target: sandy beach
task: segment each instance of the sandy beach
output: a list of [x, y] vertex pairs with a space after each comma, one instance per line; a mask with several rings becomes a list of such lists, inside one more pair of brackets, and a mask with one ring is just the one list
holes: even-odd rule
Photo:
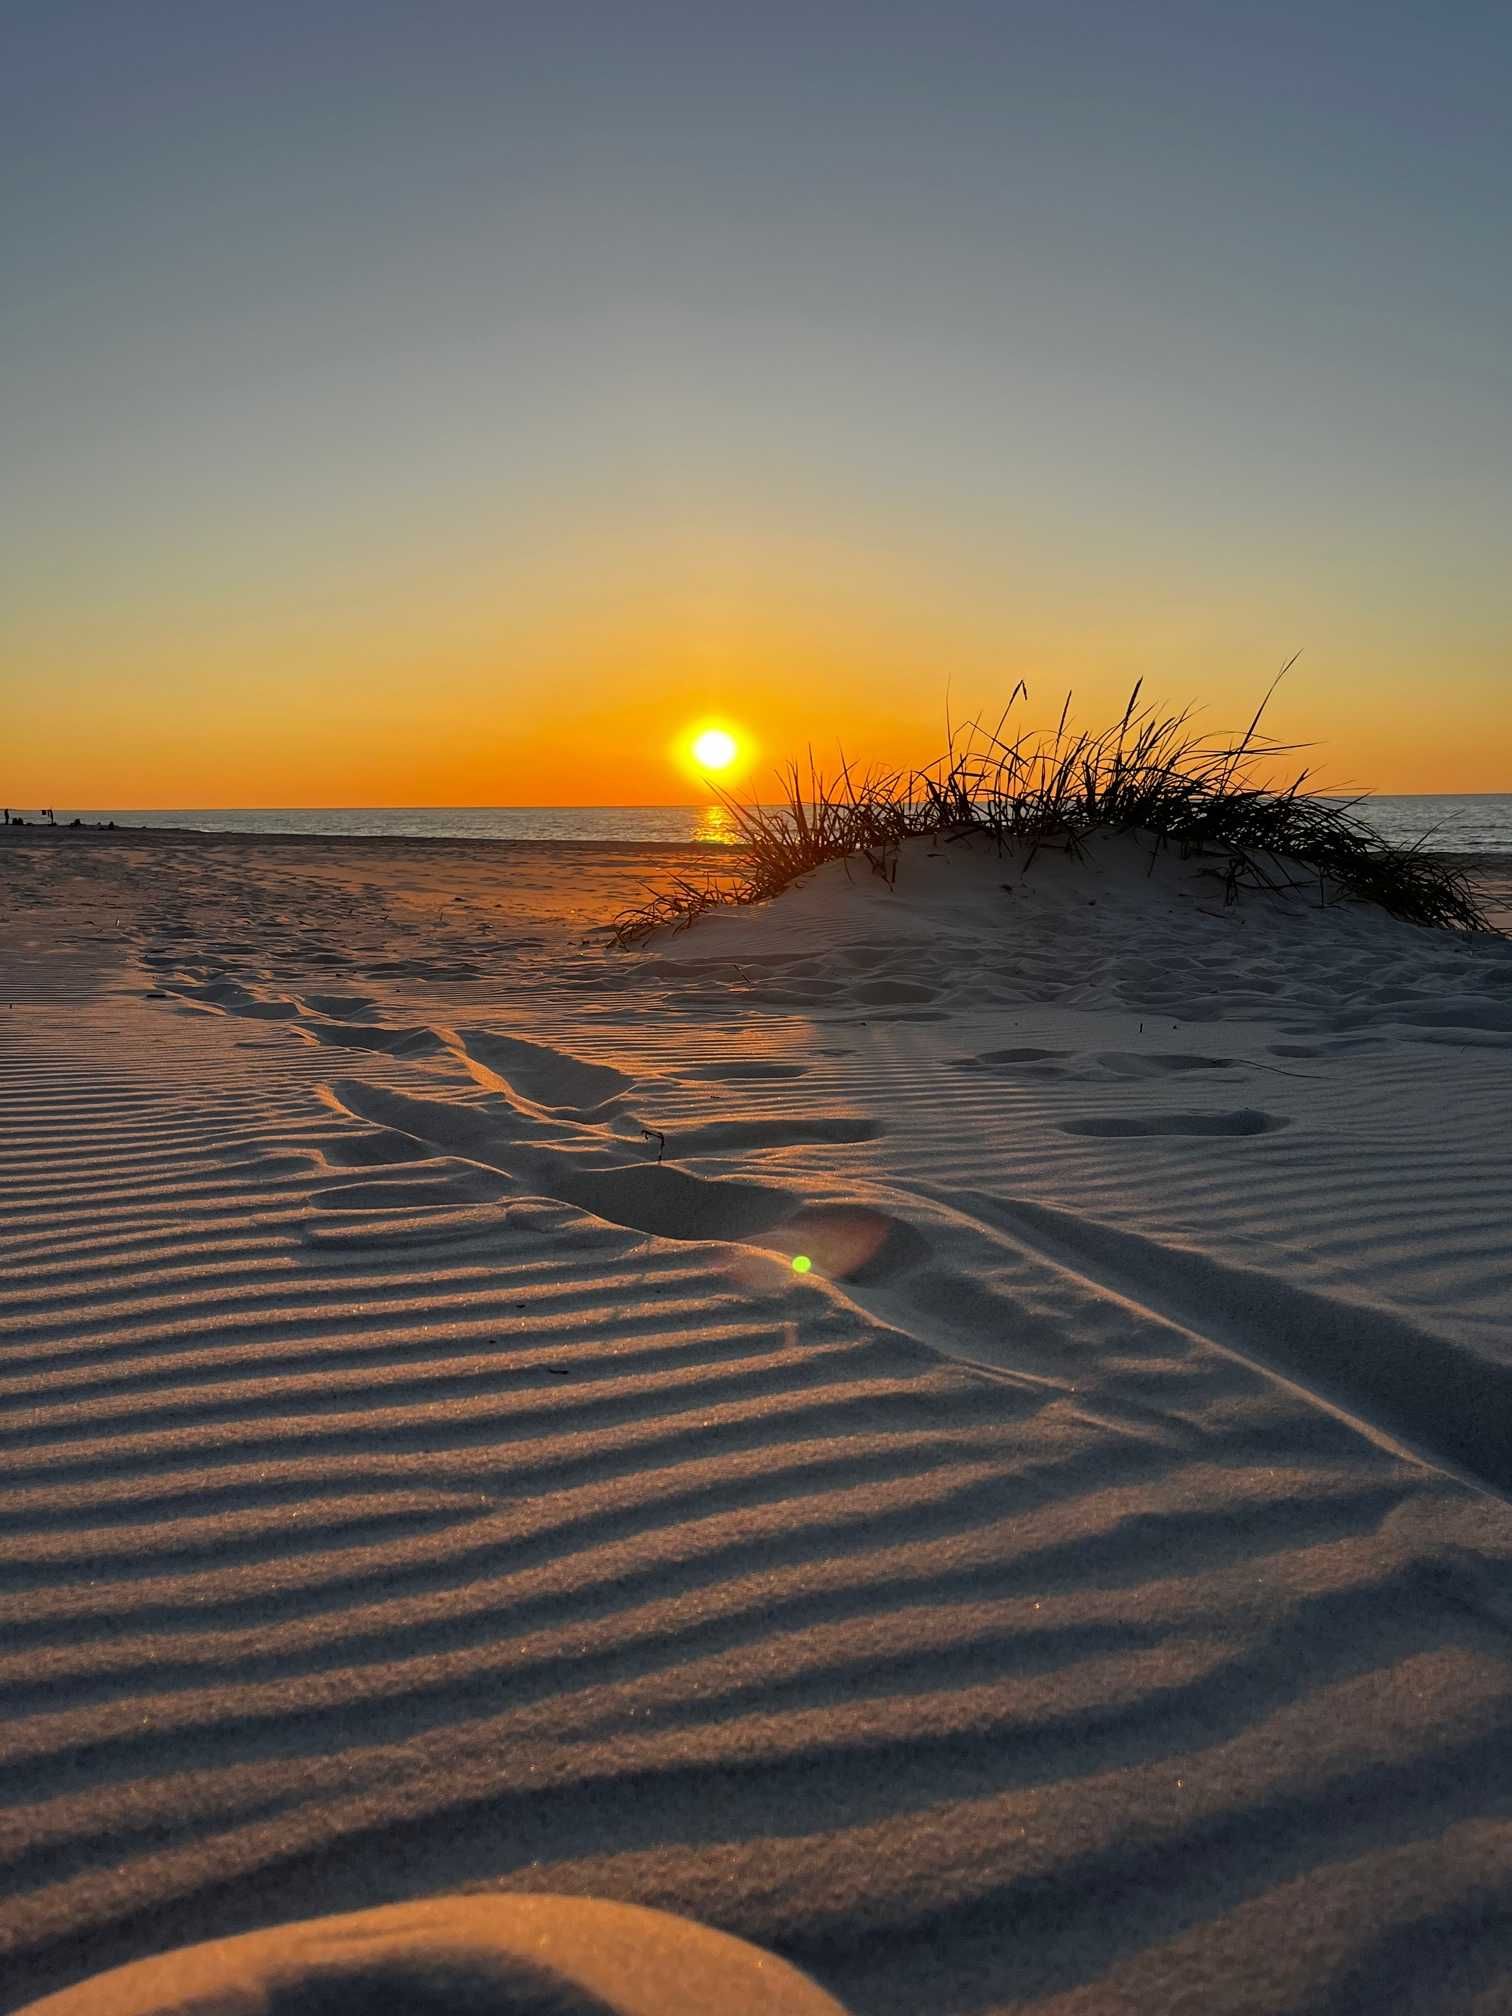
[[[708, 868], [710, 848], [46, 831], [0, 833], [0, 1759], [4, 2010], [166, 1948], [453, 1892], [568, 1893], [682, 1913], [776, 1951], [858, 2016], [1504, 2009], [1512, 1970], [1512, 940], [1422, 929], [1363, 908], [1225, 891], [1210, 863], [1149, 858], [1128, 838], [1030, 868], [981, 846], [906, 848], [894, 884], [836, 862], [778, 900], [617, 952], [602, 927], [650, 883]], [[1489, 871], [1494, 915], [1512, 923], [1512, 871]]]

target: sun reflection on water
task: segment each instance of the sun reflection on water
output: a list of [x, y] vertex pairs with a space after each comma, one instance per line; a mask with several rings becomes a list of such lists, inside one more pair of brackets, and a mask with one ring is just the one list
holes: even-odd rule
[[737, 824], [729, 810], [723, 804], [713, 803], [701, 808], [696, 836], [699, 841], [730, 845], [738, 843], [741, 837]]

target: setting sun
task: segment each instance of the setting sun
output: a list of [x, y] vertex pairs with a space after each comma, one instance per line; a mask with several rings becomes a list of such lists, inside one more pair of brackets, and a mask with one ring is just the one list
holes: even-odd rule
[[698, 735], [692, 745], [692, 753], [699, 766], [707, 770], [725, 770], [734, 762], [738, 752], [736, 741], [729, 733], [721, 729], [708, 729]]

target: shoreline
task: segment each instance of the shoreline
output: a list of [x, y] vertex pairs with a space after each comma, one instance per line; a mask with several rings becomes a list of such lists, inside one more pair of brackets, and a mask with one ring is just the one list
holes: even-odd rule
[[[464, 864], [526, 862], [546, 868], [559, 861], [605, 870], [614, 889], [607, 900], [616, 909], [645, 894], [658, 870], [670, 876], [689, 871], [719, 879], [721, 858], [728, 858], [730, 873], [737, 872], [745, 849], [738, 843], [697, 839], [683, 840], [600, 839], [265, 833], [192, 828], [0, 826], [0, 845], [112, 849], [188, 847], [208, 855], [255, 856], [260, 849], [286, 854], [300, 849], [333, 858], [457, 858]], [[1465, 871], [1472, 878], [1493, 931], [1512, 934], [1512, 851], [1433, 850], [1429, 857]], [[617, 883], [616, 872], [648, 870], [652, 881]], [[609, 912], [593, 921], [608, 924]]]
[[[244, 831], [212, 828], [85, 825], [77, 828], [31, 822], [0, 828], [0, 842], [37, 840], [76, 843], [87, 836], [99, 842], [187, 841], [236, 846], [304, 846], [522, 849], [664, 853], [737, 854], [743, 850], [740, 842], [698, 838], [676, 840], [623, 837], [532, 837], [495, 835], [358, 834], [319, 832]], [[1422, 849], [1428, 858], [1450, 862], [1512, 867], [1512, 848], [1500, 849]]]
[[569, 850], [582, 853], [611, 852], [680, 854], [690, 852], [715, 855], [740, 851], [736, 843], [704, 839], [654, 840], [603, 838], [531, 838], [504, 836], [250, 832], [188, 827], [111, 827], [32, 824], [0, 827], [0, 843], [37, 841], [73, 844], [86, 840], [101, 844], [168, 841], [240, 846], [330, 846], [346, 849], [364, 847]]

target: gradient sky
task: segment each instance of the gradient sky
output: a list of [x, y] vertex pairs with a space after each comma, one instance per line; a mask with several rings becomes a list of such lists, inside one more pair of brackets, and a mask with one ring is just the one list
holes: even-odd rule
[[902, 761], [934, 755], [945, 711], [996, 710], [1017, 677], [1052, 720], [1068, 685], [1093, 720], [1116, 708], [1133, 680], [1228, 727], [1300, 648], [1271, 718], [1337, 781], [1384, 790], [1512, 790], [1512, 12], [1505, 6], [1095, 0], [644, 4], [8, 0], [0, 15], [0, 373], [0, 795], [23, 805], [662, 803], [696, 796], [666, 752], [683, 724], [724, 717], [774, 760], [809, 742]]

